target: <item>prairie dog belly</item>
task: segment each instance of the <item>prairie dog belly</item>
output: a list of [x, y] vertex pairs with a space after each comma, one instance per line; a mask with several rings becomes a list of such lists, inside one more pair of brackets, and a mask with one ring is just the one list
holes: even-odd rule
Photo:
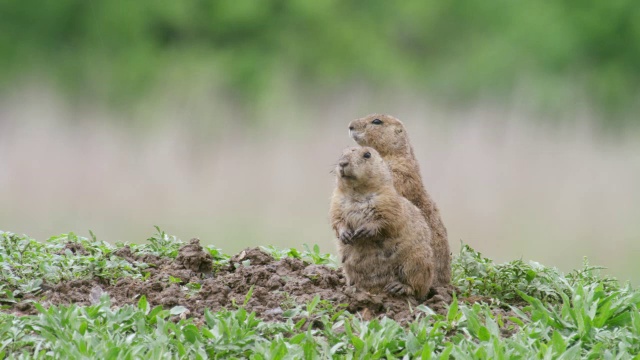
[[360, 287], [373, 291], [380, 291], [389, 283], [397, 277], [397, 272], [396, 265], [399, 261], [395, 241], [391, 239], [385, 239], [377, 241], [372, 241], [369, 238], [368, 241], [356, 242], [352, 245], [345, 246], [343, 250], [343, 267], [349, 284], [356, 284]]

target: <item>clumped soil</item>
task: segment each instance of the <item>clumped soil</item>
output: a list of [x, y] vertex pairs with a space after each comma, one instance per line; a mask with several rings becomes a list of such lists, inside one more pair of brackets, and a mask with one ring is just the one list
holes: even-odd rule
[[[133, 254], [128, 246], [120, 249], [113, 254], [131, 262], [143, 262], [153, 265], [149, 268], [150, 276], [145, 280], [122, 278], [113, 285], [100, 278], [68, 281], [53, 285], [44, 284], [42, 292], [30, 298], [26, 298], [5, 310], [17, 314], [33, 314], [37, 312], [29, 300], [36, 300], [45, 306], [63, 304], [89, 305], [97, 302], [103, 293], [108, 293], [113, 305], [136, 304], [144, 294], [151, 306], [161, 305], [166, 309], [179, 305], [186, 307], [188, 311], [184, 316], [202, 319], [205, 309], [215, 311], [225, 308], [230, 309], [243, 304], [248, 293], [253, 285], [253, 293], [245, 308], [249, 311], [255, 311], [258, 317], [271, 321], [282, 321], [285, 310], [298, 304], [305, 304], [317, 296], [336, 305], [345, 304], [348, 311], [361, 316], [365, 319], [386, 316], [403, 323], [413, 320], [421, 312], [414, 309], [420, 303], [411, 297], [393, 297], [383, 294], [370, 294], [345, 285], [343, 272], [320, 265], [306, 264], [300, 260], [286, 257], [278, 261], [258, 248], [247, 249], [232, 257], [227, 265], [213, 270], [212, 256], [203, 249], [196, 238], [180, 249], [179, 254], [175, 259], [164, 258], [149, 254]], [[422, 302], [436, 312], [444, 314], [451, 299], [451, 289], [435, 289], [428, 300]], [[190, 292], [183, 286], [188, 283], [198, 283], [202, 286], [198, 292]], [[69, 251], [81, 253], [84, 249], [70, 246]], [[180, 283], [169, 281], [170, 277], [181, 279]], [[469, 302], [481, 300], [473, 298]]]

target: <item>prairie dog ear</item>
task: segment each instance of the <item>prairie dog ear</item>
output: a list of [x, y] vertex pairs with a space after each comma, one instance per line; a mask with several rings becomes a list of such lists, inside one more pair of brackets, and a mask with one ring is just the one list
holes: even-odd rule
[[398, 135], [399, 134], [403, 132], [403, 129], [401, 128], [396, 128], [395, 131]]

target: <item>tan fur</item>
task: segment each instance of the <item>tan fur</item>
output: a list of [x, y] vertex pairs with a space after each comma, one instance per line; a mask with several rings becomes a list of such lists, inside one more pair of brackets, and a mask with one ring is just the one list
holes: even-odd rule
[[[429, 227], [419, 209], [405, 198], [399, 195], [393, 185], [393, 177], [389, 168], [382, 158], [374, 149], [365, 147], [353, 147], [345, 150], [336, 168], [337, 185], [332, 198], [330, 210], [330, 218], [338, 240], [338, 246], [348, 283], [362, 289], [374, 292], [383, 291], [399, 295], [406, 294], [415, 296], [419, 299], [425, 298], [433, 283], [433, 266]], [[364, 157], [366, 153], [370, 154], [369, 158]]]
[[[420, 209], [428, 223], [432, 233], [431, 245], [433, 249], [435, 268], [434, 286], [439, 287], [449, 286], [451, 279], [450, 249], [447, 237], [447, 232], [435, 203], [424, 188], [418, 163], [416, 159], [405, 128], [401, 121], [390, 115], [374, 114], [352, 121], [349, 125], [350, 135], [359, 145], [371, 147], [377, 150], [389, 165], [393, 173], [394, 185], [397, 191]], [[374, 119], [379, 119], [383, 124], [373, 124]]]

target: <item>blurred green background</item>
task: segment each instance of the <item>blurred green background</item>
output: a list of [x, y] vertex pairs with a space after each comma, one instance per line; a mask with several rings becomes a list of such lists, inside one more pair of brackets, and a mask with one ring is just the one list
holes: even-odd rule
[[62, 232], [91, 230], [108, 241], [143, 241], [156, 224], [183, 238], [196, 236], [231, 253], [247, 246], [270, 244], [300, 247], [302, 243], [319, 243], [324, 251], [335, 251], [326, 213], [334, 182], [329, 172], [343, 147], [353, 145], [345, 133], [349, 120], [374, 112], [391, 113], [404, 121], [413, 142], [428, 190], [440, 206], [454, 252], [462, 240], [498, 261], [522, 257], [571, 270], [587, 256], [622, 279], [639, 283], [636, 255], [640, 249], [640, 131], [640, 7], [633, 0], [533, 1], [317, 1], [110, 1], [50, 0], [0, 2], [0, 228], [41, 238]]

